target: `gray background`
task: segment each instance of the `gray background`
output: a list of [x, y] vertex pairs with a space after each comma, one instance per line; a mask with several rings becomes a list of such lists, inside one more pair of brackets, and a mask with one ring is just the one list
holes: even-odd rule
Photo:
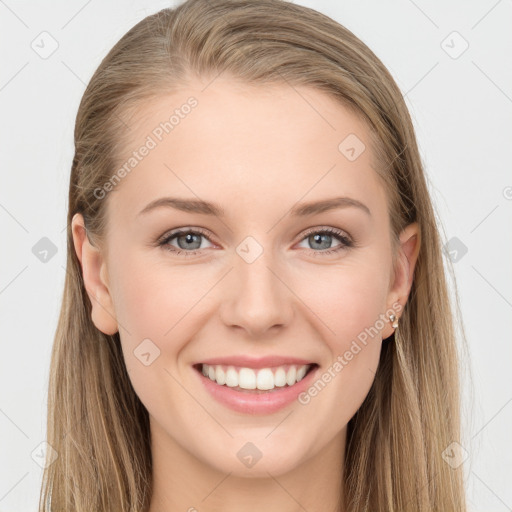
[[[464, 451], [470, 510], [490, 512], [512, 510], [512, 440], [511, 332], [512, 324], [512, 169], [512, 67], [509, 62], [512, 48], [512, 0], [452, 1], [401, 0], [396, 2], [360, 1], [297, 1], [335, 18], [367, 43], [390, 70], [404, 94], [412, 114], [435, 205], [444, 228], [443, 236], [454, 265], [468, 341], [472, 381], [464, 377]], [[103, 56], [128, 29], [145, 16], [173, 3], [160, 1], [82, 1], [22, 2], [0, 0], [0, 54], [1, 157], [0, 218], [3, 246], [0, 273], [1, 356], [0, 361], [0, 512], [36, 510], [42, 469], [38, 464], [44, 449], [49, 358], [59, 310], [64, 279], [66, 206], [69, 174], [73, 152], [72, 137], [75, 116], [84, 88]]]

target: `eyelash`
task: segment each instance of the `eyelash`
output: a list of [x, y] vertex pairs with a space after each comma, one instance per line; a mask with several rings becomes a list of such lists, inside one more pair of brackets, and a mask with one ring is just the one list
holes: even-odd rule
[[[345, 235], [343, 231], [333, 228], [312, 228], [307, 230], [300, 241], [302, 242], [304, 239], [313, 234], [327, 234], [332, 235], [341, 242], [341, 245], [334, 249], [329, 249], [317, 251], [311, 250], [315, 256], [323, 256], [334, 253], [354, 247], [354, 243], [350, 238]], [[186, 257], [195, 255], [201, 251], [201, 249], [198, 250], [188, 251], [177, 249], [169, 245], [169, 242], [173, 239], [181, 235], [192, 234], [202, 235], [210, 241], [206, 232], [200, 228], [196, 228], [192, 229], [183, 229], [168, 233], [167, 233], [157, 241], [157, 245], [177, 255], [185, 254]]]

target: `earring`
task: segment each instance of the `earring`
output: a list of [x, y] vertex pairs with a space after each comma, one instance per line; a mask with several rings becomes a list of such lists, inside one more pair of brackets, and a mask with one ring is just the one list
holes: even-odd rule
[[392, 313], [389, 317], [389, 319], [392, 323], [393, 328], [395, 328], [395, 330], [398, 326], [398, 318], [393, 314]]

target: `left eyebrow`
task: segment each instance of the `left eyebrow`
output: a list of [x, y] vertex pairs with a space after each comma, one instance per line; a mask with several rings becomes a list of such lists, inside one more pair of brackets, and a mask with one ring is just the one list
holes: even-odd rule
[[339, 208], [355, 207], [360, 209], [370, 216], [371, 216], [371, 211], [365, 204], [353, 198], [347, 197], [337, 197], [315, 202], [305, 203], [297, 205], [290, 212], [292, 216], [308, 216]]
[[[223, 208], [213, 203], [204, 200], [167, 197], [162, 197], [151, 202], [144, 208], [140, 211], [138, 215], [145, 214], [159, 207], [167, 207], [176, 209], [187, 212], [214, 216], [219, 217], [225, 217], [225, 212]], [[293, 207], [289, 213], [293, 216], [299, 216], [301, 217], [310, 216], [327, 211], [339, 208], [355, 207], [360, 209], [371, 217], [371, 211], [365, 204], [353, 198], [347, 197], [336, 197], [319, 201], [299, 204]]]

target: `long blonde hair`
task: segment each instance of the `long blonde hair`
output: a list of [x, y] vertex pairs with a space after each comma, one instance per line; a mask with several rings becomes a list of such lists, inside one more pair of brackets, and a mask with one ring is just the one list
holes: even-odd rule
[[104, 234], [106, 201], [93, 192], [111, 177], [119, 160], [120, 133], [126, 132], [127, 113], [155, 95], [183, 88], [192, 75], [214, 77], [223, 72], [248, 84], [285, 83], [315, 87], [357, 113], [368, 124], [380, 176], [387, 192], [394, 249], [401, 229], [413, 222], [419, 222], [421, 243], [411, 292], [402, 314], [398, 333], [383, 344], [380, 362], [372, 388], [348, 426], [343, 482], [345, 510], [352, 512], [466, 511], [462, 467], [452, 468], [441, 455], [451, 442], [460, 441], [459, 355], [442, 254], [440, 230], [430, 198], [411, 119], [400, 90], [383, 64], [361, 40], [337, 22], [311, 9], [280, 0], [190, 0], [173, 9], [164, 9], [143, 19], [122, 37], [98, 66], [83, 96], [77, 115], [74, 136], [75, 151], [70, 177], [67, 237], [67, 269], [61, 310], [51, 358], [48, 404], [47, 441], [58, 455], [49, 452], [40, 495], [40, 511], [94, 512], [147, 511], [151, 499], [152, 467], [148, 413], [134, 391], [123, 361], [119, 334], [105, 335], [91, 321], [91, 304], [84, 287], [80, 264], [74, 249], [71, 225], [73, 214], [83, 213], [89, 238], [99, 244]]

